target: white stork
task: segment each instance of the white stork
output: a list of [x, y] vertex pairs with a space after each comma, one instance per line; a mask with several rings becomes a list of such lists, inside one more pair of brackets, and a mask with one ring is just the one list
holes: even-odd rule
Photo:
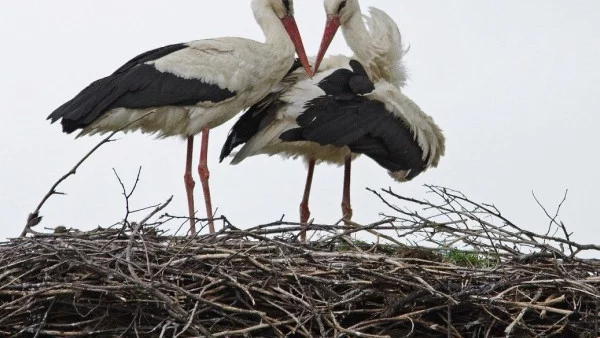
[[[402, 59], [405, 52], [397, 25], [386, 13], [375, 8], [370, 8], [370, 16], [363, 17], [357, 0], [324, 0], [327, 22], [322, 44], [315, 65], [316, 70], [337, 30], [341, 26], [347, 43], [355, 54], [353, 58], [342, 56], [332, 56], [324, 60], [320, 71], [312, 79], [299, 71], [298, 63], [274, 91], [243, 114], [231, 130], [221, 154], [221, 160], [230, 154], [235, 147], [245, 144], [231, 161], [236, 164], [248, 157], [259, 154], [278, 154], [289, 157], [304, 157], [308, 163], [308, 172], [303, 199], [300, 205], [301, 224], [306, 224], [310, 216], [308, 201], [315, 164], [321, 162], [345, 165], [342, 210], [344, 218], [348, 220], [352, 215], [350, 200], [350, 161], [360, 154], [366, 155], [388, 170], [391, 177], [398, 181], [408, 181], [431, 167], [436, 167], [445, 150], [445, 139], [440, 128], [411, 100], [400, 91], [406, 80], [406, 74]], [[306, 234], [304, 230], [300, 237], [304, 242]]]
[[111, 132], [127, 126], [126, 130], [140, 130], [146, 133], [155, 133], [158, 137], [181, 136], [187, 139], [186, 168], [184, 178], [188, 202], [191, 234], [195, 235], [195, 226], [193, 190], [195, 184], [192, 178], [191, 169], [194, 135], [202, 132], [199, 172], [204, 194], [210, 233], [214, 232], [210, 194], [208, 183], [207, 151], [209, 130], [220, 125], [265, 97], [284, 77], [294, 62], [294, 55], [296, 51], [307, 75], [311, 71], [294, 17], [293, 0], [252, 0], [252, 7], [255, 18], [263, 31], [266, 39], [265, 43], [237, 37], [229, 37], [201, 40], [161, 47], [144, 53], [134, 58], [110, 75], [94, 82], [72, 99], [55, 110], [48, 118], [53, 122], [62, 119], [63, 132], [70, 133], [78, 129], [83, 129], [79, 135]]

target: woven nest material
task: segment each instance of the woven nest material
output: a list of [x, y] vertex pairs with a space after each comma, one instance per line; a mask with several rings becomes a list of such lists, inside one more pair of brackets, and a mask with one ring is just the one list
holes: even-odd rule
[[[436, 337], [568, 337], [595, 337], [599, 334], [600, 284], [600, 262], [577, 258], [579, 252], [600, 249], [593, 245], [580, 245], [565, 238], [537, 234], [522, 230], [504, 218], [495, 208], [455, 198], [462, 195], [431, 186], [443, 200], [438, 204], [404, 198], [390, 192], [377, 193], [397, 214], [375, 224], [342, 226], [311, 225], [312, 241], [304, 245], [297, 241], [298, 225], [282, 222], [241, 230], [226, 222], [222, 230], [214, 235], [201, 235], [192, 239], [164, 235], [159, 220], [156, 226], [140, 223], [127, 224], [126, 230], [103, 229], [87, 232], [68, 230], [63, 233], [37, 234], [0, 244], [0, 335], [20, 337], [136, 336], [145, 337]], [[421, 206], [418, 212], [395, 206], [388, 199], [395, 199]], [[378, 239], [379, 244], [369, 244], [353, 239], [363, 233]], [[421, 246], [407, 245], [419, 239]]]

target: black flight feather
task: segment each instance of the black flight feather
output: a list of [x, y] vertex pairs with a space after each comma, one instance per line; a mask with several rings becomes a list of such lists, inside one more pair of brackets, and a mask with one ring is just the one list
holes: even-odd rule
[[[252, 106], [243, 114], [239, 118], [229, 132], [228, 136], [222, 148], [220, 155], [220, 163], [238, 146], [245, 143], [249, 140], [271, 121], [271, 119], [275, 114], [285, 103], [279, 99], [287, 88], [279, 88], [266, 96], [260, 101]], [[295, 59], [294, 63], [282, 81], [284, 83], [291, 80], [292, 73], [302, 67], [299, 59]]]
[[391, 171], [406, 170], [411, 170], [406, 179], [412, 179], [425, 169], [426, 161], [423, 157], [423, 151], [415, 141], [413, 133], [402, 120], [387, 110], [384, 103], [370, 99], [364, 96], [375, 88], [361, 64], [353, 60], [349, 63], [353, 71], [345, 69], [338, 70], [318, 84], [325, 91], [326, 95], [312, 100], [306, 104], [306, 110], [296, 119], [299, 127], [285, 132], [281, 135], [280, 139], [285, 142], [304, 141], [316, 142], [322, 145], [347, 146], [354, 153], [363, 154], [371, 158], [384, 168]]
[[63, 132], [70, 133], [78, 129], [86, 127], [95, 121], [105, 112], [115, 108], [140, 109], [167, 106], [183, 106], [194, 105], [200, 102], [220, 102], [235, 96], [234, 92], [213, 84], [208, 84], [199, 79], [185, 79], [174, 74], [160, 71], [151, 64], [147, 63], [188, 47], [184, 44], [178, 44], [155, 49], [144, 53], [132, 59], [110, 75], [94, 82], [84, 89], [72, 99], [55, 110], [48, 118], [53, 122], [62, 118]]

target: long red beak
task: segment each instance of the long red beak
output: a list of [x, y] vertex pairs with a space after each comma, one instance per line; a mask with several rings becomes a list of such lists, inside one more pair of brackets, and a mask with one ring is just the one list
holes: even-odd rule
[[285, 15], [281, 20], [287, 32], [295, 47], [295, 49], [302, 65], [309, 77], [312, 77], [312, 70], [309, 63], [297, 24], [293, 16], [289, 15]]
[[326, 52], [334, 38], [340, 26], [340, 20], [339, 16], [330, 16], [327, 20], [323, 36], [317, 58], [314, 67], [314, 71], [313, 75], [317, 73], [319, 67], [324, 57]]

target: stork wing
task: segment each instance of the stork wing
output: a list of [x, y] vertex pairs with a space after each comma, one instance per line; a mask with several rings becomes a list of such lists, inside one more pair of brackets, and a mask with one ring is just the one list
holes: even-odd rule
[[349, 62], [352, 70], [344, 69], [338, 69], [318, 84], [327, 94], [312, 100], [305, 106], [306, 110], [300, 114], [296, 120], [299, 127], [284, 132], [279, 139], [285, 142], [304, 141], [315, 142], [321, 145], [330, 145], [338, 147], [348, 146], [352, 152], [366, 155], [390, 171], [411, 170], [409, 179], [415, 176], [424, 169], [423, 152], [416, 141], [412, 131], [404, 121], [388, 110], [384, 102], [380, 100], [373, 100], [364, 95], [375, 90], [375, 86], [368, 78], [362, 65], [354, 60]]
[[251, 60], [241, 61], [241, 52], [234, 49], [236, 43], [243, 43], [246, 51], [252, 46], [251, 40], [229, 38], [231, 39], [200, 40], [186, 44], [169, 45], [146, 52], [132, 59], [110, 75], [92, 83], [72, 99], [55, 110], [48, 118], [53, 122], [62, 118], [63, 130], [68, 133], [87, 126], [92, 123], [105, 112], [115, 108], [142, 109], [163, 106], [181, 106], [203, 104], [217, 104], [237, 95], [236, 90], [247, 85]]
[[306, 141], [315, 142], [321, 145], [332, 145], [338, 147], [348, 146], [352, 152], [366, 155], [374, 160], [384, 168], [392, 171], [414, 169], [410, 172], [416, 176], [423, 168], [423, 154], [421, 149], [415, 141], [412, 133], [402, 120], [396, 117], [388, 111], [383, 103], [358, 96], [348, 99], [342, 99], [330, 96], [318, 98], [312, 101], [307, 109], [297, 120], [300, 127], [287, 131], [281, 135], [281, 139], [288, 142], [299, 141]]
[[243, 113], [230, 130], [227, 138], [222, 148], [220, 155], [220, 161], [229, 156], [236, 147], [247, 142], [251, 139], [275, 118], [280, 109], [287, 103], [281, 100], [281, 96], [289, 90], [298, 80], [298, 76], [295, 72], [299, 70], [304, 74], [301, 69], [302, 65], [297, 58], [284, 78], [270, 93], [257, 103], [250, 107], [247, 111]]

